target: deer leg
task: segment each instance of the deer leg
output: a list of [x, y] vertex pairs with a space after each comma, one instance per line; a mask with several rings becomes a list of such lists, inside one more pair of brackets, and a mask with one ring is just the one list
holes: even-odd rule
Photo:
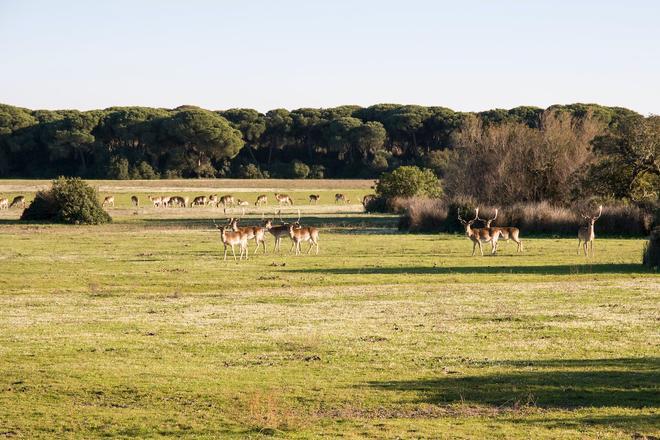
[[473, 247], [472, 256], [474, 256], [476, 248], [477, 243], [473, 241]]
[[227, 246], [225, 243], [224, 248], [224, 256], [223, 261], [226, 261], [227, 255]]
[[231, 248], [233, 257], [236, 262], [235, 249], [234, 251], [234, 246], [235, 245], [231, 244]]
[[483, 253], [483, 247], [480, 240], [478, 240], [477, 243], [478, 244], [481, 255], [481, 256], [485, 255]]
[[586, 241], [584, 241], [583, 244], [584, 255], [587, 256], [588, 256], [588, 242]]
[[313, 246], [314, 246], [314, 242], [311, 240], [310, 239], [310, 244], [307, 254], [309, 255], [311, 251]]
[[577, 255], [581, 254], [580, 253], [581, 243], [581, 239], [580, 238], [578, 242]]
[[591, 251], [592, 259], [594, 256], [594, 250], [593, 246], [594, 242], [593, 239], [590, 243]]
[[497, 240], [492, 240], [492, 247], [491, 254], [495, 254], [497, 250], [497, 244], [498, 244]]

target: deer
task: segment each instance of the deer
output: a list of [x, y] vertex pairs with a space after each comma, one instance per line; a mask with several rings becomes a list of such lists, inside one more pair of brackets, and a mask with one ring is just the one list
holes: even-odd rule
[[131, 195], [131, 202], [134, 207], [139, 207], [139, 200], [137, 196], [133, 195], [132, 197]]
[[492, 231], [488, 228], [471, 228], [472, 224], [478, 219], [479, 208], [476, 208], [475, 213], [475, 218], [471, 220], [467, 221], [460, 217], [460, 209], [458, 215], [458, 219], [465, 228], [466, 235], [473, 243], [473, 247], [472, 256], [474, 256], [477, 244], [483, 257], [483, 251], [482, 242], [491, 242], [493, 247], [492, 248], [491, 254], [495, 254], [497, 249], [497, 241], [502, 231]]
[[250, 205], [250, 203], [249, 202], [244, 200], [238, 199], [237, 202], [238, 206], [245, 207]]
[[187, 205], [187, 198], [186, 198], [179, 196], [171, 196], [170, 199], [169, 203], [171, 206], [184, 207], [184, 209]]
[[[103, 208], [104, 207], [107, 205], [110, 206], [111, 204], [113, 208], [115, 207], [114, 198], [114, 196], [109, 196], [105, 197], [102, 203]], [[13, 201], [12, 204], [13, 206]]]
[[278, 202], [280, 206], [283, 205], [293, 205], [293, 199], [289, 196], [285, 194], [277, 193], [275, 193], [275, 197]]
[[147, 196], [148, 199], [154, 204], [154, 208], [158, 208], [163, 201], [163, 199], [164, 198], [160, 197]]
[[248, 234], [240, 231], [232, 231], [230, 227], [225, 225], [219, 226], [213, 221], [214, 224], [220, 232], [222, 241], [224, 246], [224, 256], [223, 261], [226, 261], [228, 247], [232, 248], [231, 249], [234, 260], [236, 260], [234, 245], [240, 245], [240, 255], [239, 259], [242, 260], [244, 254], [246, 260], [249, 259], [248, 250]]
[[265, 195], [259, 195], [256, 200], [255, 202], [255, 206], [259, 206], [267, 204], [267, 196]]
[[579, 256], [580, 250], [580, 246], [583, 241], [584, 254], [588, 257], [588, 246], [590, 243], [591, 251], [591, 256], [594, 257], [593, 243], [595, 239], [594, 225], [596, 221], [602, 215], [603, 207], [602, 205], [599, 205], [598, 215], [594, 216], [588, 216], [582, 213], [579, 214], [587, 220], [587, 225], [579, 228], [578, 233], [578, 244], [577, 253]]
[[281, 217], [280, 211], [278, 211], [278, 215], [282, 224], [275, 226], [272, 219], [265, 220], [263, 224], [266, 229], [275, 238], [275, 242], [273, 252], [279, 252], [282, 237], [289, 236], [289, 231], [288, 229], [289, 223], [284, 222]]
[[318, 242], [319, 236], [319, 230], [314, 227], [304, 227], [300, 226], [300, 212], [298, 210], [299, 216], [297, 221], [288, 225], [288, 232], [293, 244], [292, 248], [295, 247], [295, 255], [301, 255], [301, 243], [309, 241], [310, 245], [307, 252], [308, 255], [314, 246], [316, 247], [316, 253], [318, 256], [319, 250], [319, 246]]
[[213, 194], [208, 197], [208, 204], [213, 206], [217, 206], [219, 201], [217, 194]]
[[500, 236], [497, 242], [500, 240], [508, 241], [510, 239], [514, 241], [517, 245], [517, 252], [523, 252], [523, 246], [522, 241], [519, 237], [519, 229], [515, 227], [491, 227], [491, 223], [497, 218], [498, 213], [498, 209], [496, 207], [495, 212], [493, 217], [489, 219], [485, 219], [479, 218], [477, 219], [485, 223], [484, 224], [485, 228], [489, 228], [491, 231], [491, 233], [498, 231], [500, 232]]
[[169, 206], [170, 201], [171, 197], [169, 196], [162, 196], [161, 199], [161, 207], [163, 207], [165, 208]]
[[208, 200], [206, 196], [196, 196], [198, 197], [194, 197], [192, 202], [190, 205], [190, 207], [197, 206], [206, 206], [208, 202]]
[[245, 233], [248, 235], [247, 240], [255, 239], [256, 247], [253, 253], [254, 256], [258, 251], [260, 243], [263, 247], [263, 253], [266, 254], [265, 234], [269, 230], [264, 226], [255, 226], [239, 227], [238, 224], [241, 218], [231, 218], [229, 221], [229, 225], [232, 229], [232, 230], [237, 232], [240, 231]]
[[223, 207], [223, 211], [227, 212], [226, 211], [227, 207], [231, 207], [235, 206], [236, 203], [234, 197], [230, 195], [225, 195], [221, 197], [220, 197], [218, 205], [219, 207], [220, 203]]
[[347, 201], [346, 197], [345, 195], [341, 193], [337, 193], [336, 195], [335, 193], [335, 203], [337, 203], [341, 202], [346, 203]]
[[9, 208], [9, 200], [6, 198], [0, 198], [0, 210], [8, 210]]
[[316, 205], [320, 198], [320, 195], [316, 195], [313, 194], [309, 195], [309, 203], [312, 204], [312, 203]]

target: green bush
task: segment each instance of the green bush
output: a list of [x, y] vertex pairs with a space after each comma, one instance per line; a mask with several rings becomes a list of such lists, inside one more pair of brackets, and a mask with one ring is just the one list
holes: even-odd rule
[[245, 179], [261, 179], [265, 178], [263, 173], [254, 163], [248, 163], [250, 164], [240, 166], [238, 172], [238, 177]]
[[100, 224], [112, 222], [111, 217], [104, 211], [99, 202], [97, 191], [79, 178], [71, 178], [61, 177], [53, 181], [51, 189], [38, 192], [34, 200], [21, 216], [21, 220], [42, 220], [72, 224]]
[[660, 266], [660, 227], [656, 227], [651, 233], [648, 243], [645, 245], [643, 257], [643, 264], [652, 269], [657, 270]]
[[300, 161], [295, 160], [292, 164], [292, 171], [291, 171], [294, 178], [304, 179], [307, 178], [310, 173], [310, 167], [306, 164]]
[[326, 170], [324, 166], [322, 165], [312, 165], [310, 169], [310, 173], [308, 177], [312, 179], [324, 179]]
[[153, 180], [158, 179], [161, 177], [154, 169], [151, 165], [144, 161], [141, 161], [137, 166], [132, 169], [131, 176], [134, 179], [142, 179]]
[[114, 156], [116, 157], [112, 157], [108, 166], [107, 177], [111, 179], [126, 180], [130, 179], [129, 168], [129, 163], [127, 159], [122, 157], [118, 157]]
[[375, 189], [378, 196], [386, 199], [390, 199], [396, 197], [411, 198], [409, 197], [423, 196], [431, 198], [437, 198], [442, 196], [442, 188], [439, 180], [431, 170], [427, 169], [421, 169], [415, 166], [401, 166], [393, 171], [382, 174], [377, 184]]

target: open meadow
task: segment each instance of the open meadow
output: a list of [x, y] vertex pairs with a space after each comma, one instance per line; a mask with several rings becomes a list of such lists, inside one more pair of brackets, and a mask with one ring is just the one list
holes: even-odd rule
[[[335, 181], [166, 180], [162, 181], [91, 181], [101, 196], [115, 195], [117, 205], [108, 209], [115, 222], [102, 226], [69, 226], [19, 222], [20, 209], [0, 210], [0, 437], [30, 438], [161, 437], [188, 438], [319, 438], [641, 438], [660, 435], [660, 277], [640, 265], [644, 239], [596, 238], [594, 258], [576, 255], [577, 239], [541, 236], [522, 230], [525, 253], [516, 253], [515, 243], [500, 243], [499, 254], [471, 257], [472, 245], [463, 235], [399, 233], [396, 216], [364, 213], [359, 200], [372, 191], [373, 180]], [[212, 222], [240, 215], [244, 226], [278, 216], [273, 192], [285, 192], [294, 198], [294, 207], [282, 207], [282, 218], [296, 220], [300, 208], [301, 224], [320, 227], [320, 254], [289, 255], [290, 240], [283, 241], [281, 253], [273, 253], [273, 239], [268, 235], [266, 256], [251, 241], [248, 261], [223, 260], [223, 248]], [[146, 197], [150, 195], [231, 195], [251, 202], [250, 208], [153, 208]], [[48, 181], [0, 181], [0, 198], [25, 194], [29, 201]], [[267, 207], [253, 206], [258, 194], [269, 196]], [[345, 193], [351, 202], [335, 204], [334, 193]], [[321, 194], [320, 203], [310, 206], [307, 195]], [[130, 195], [139, 195], [141, 207], [131, 207]]]

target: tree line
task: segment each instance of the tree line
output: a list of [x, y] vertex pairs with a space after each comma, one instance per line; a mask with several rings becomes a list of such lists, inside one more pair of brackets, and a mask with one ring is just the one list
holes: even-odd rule
[[171, 109], [140, 107], [116, 107], [100, 110], [32, 110], [0, 104], [0, 177], [47, 178], [64, 175], [92, 178], [130, 179], [216, 177], [261, 178], [373, 178], [404, 165], [415, 165], [433, 170], [443, 180], [446, 193], [475, 196], [486, 201], [566, 200], [587, 191], [617, 198], [658, 196], [658, 118], [642, 116], [628, 109], [590, 104], [577, 104], [547, 108], [519, 107], [508, 110], [497, 109], [478, 113], [457, 112], [447, 108], [391, 104], [379, 104], [368, 107], [346, 106], [325, 109], [305, 108], [294, 110], [277, 109], [262, 113], [252, 109], [207, 110], [190, 105]]

